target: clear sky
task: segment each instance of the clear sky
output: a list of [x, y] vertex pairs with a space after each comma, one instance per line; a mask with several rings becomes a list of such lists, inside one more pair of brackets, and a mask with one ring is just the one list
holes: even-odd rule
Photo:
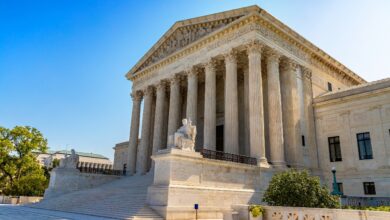
[[138, 0], [36, 0], [0, 0], [0, 88], [1, 92], [0, 107], [0, 126], [11, 127], [18, 125], [29, 125], [38, 128], [47, 137], [50, 148], [54, 150], [74, 148], [78, 151], [99, 153], [113, 158], [113, 145], [128, 139], [131, 113], [130, 82], [125, 79], [125, 74], [175, 21], [255, 4], [263, 8], [368, 81], [376, 80], [390, 76], [390, 0], [265, 0], [261, 1], [247, 0]]

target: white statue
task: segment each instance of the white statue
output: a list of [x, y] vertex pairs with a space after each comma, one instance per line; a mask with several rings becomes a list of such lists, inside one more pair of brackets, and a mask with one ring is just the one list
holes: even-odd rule
[[71, 150], [71, 155], [67, 156], [66, 157], [60, 160], [60, 164], [59, 167], [62, 168], [77, 168], [77, 164], [79, 161], [79, 156], [76, 154], [74, 149]]
[[[184, 119], [182, 120], [183, 126], [178, 129], [172, 137], [172, 134], [170, 138], [171, 143], [173, 140], [173, 146], [179, 149], [190, 151], [195, 151], [195, 146], [196, 130], [196, 126], [193, 126], [191, 120]], [[172, 146], [172, 142], [170, 145]]]

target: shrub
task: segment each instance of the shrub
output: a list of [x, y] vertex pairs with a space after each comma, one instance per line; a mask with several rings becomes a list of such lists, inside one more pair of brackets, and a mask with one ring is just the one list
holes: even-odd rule
[[249, 208], [249, 210], [251, 213], [253, 217], [258, 217], [263, 215], [264, 211], [265, 211], [263, 207], [259, 205], [251, 205]]
[[360, 210], [377, 211], [381, 211], [390, 212], [390, 206], [380, 206], [376, 207], [368, 206], [344, 206], [343, 209], [351, 209]]
[[272, 206], [280, 206], [303, 207], [330, 208], [336, 208], [340, 206], [339, 202], [339, 198], [330, 194], [329, 190], [325, 186], [321, 186], [320, 181], [318, 177], [311, 176], [307, 171], [302, 171], [291, 170], [276, 174], [275, 174], [271, 180], [269, 186], [264, 195], [263, 201], [267, 203]]

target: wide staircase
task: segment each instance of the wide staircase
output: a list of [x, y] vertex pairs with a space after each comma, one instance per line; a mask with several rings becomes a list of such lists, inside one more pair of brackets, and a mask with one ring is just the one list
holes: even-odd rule
[[41, 202], [36, 204], [30, 205], [30, 207], [54, 210], [69, 212], [92, 215], [117, 219], [127, 219], [158, 220], [162, 220], [164, 219], [146, 205], [147, 189], [153, 182], [153, 173], [146, 174], [148, 175], [140, 176], [124, 177], [118, 180], [93, 188], [74, 192], [57, 197], [44, 200]]

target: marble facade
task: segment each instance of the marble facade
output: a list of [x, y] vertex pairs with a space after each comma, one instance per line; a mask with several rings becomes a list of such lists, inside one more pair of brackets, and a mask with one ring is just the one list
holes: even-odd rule
[[[327, 132], [322, 132], [329, 124], [323, 124], [318, 115], [327, 114], [319, 100], [333, 89], [343, 91], [354, 86], [364, 85], [366, 81], [256, 5], [243, 8], [176, 22], [125, 76], [132, 81], [132, 110], [130, 136], [128, 144], [126, 164], [127, 174], [144, 174], [150, 171], [153, 166], [150, 158], [167, 149], [168, 137], [174, 134], [180, 126], [182, 118], [189, 118], [197, 128], [196, 151], [204, 149], [252, 157], [256, 159], [259, 169], [307, 168], [326, 179], [330, 172], [331, 164], [321, 161], [330, 160], [327, 155], [328, 147], [322, 140], [327, 139]], [[390, 161], [379, 158], [385, 173], [389, 172]], [[384, 96], [382, 105], [390, 105], [389, 96]], [[389, 152], [390, 145], [387, 141], [382, 148]], [[389, 129], [388, 124], [379, 125], [380, 120], [374, 126], [385, 126]], [[362, 103], [369, 105], [370, 100], [366, 99]], [[348, 111], [349, 106], [342, 107]]]

